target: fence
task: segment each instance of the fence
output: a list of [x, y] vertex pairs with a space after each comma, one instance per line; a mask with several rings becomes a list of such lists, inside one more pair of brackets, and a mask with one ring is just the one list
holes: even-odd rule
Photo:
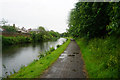
[[11, 32], [3, 32], [1, 33], [0, 31], [0, 35], [7, 36], [5, 37], [9, 37], [13, 36], [11, 37], [21, 36], [30, 37], [32, 35], [29, 33], [23, 33]]

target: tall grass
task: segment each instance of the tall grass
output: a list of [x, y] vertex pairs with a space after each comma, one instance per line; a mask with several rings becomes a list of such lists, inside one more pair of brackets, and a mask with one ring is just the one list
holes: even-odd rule
[[[34, 42], [32, 43], [39, 42], [39, 40], [34, 40], [34, 38], [30, 37], [20, 36], [12, 37], [8, 37], [2, 36], [2, 46], [11, 45], [16, 44], [27, 43]], [[45, 38], [44, 41], [54, 41], [58, 39], [60, 37], [53, 37], [49, 39]], [[39, 38], [38, 36], [37, 38]], [[42, 39], [41, 41], [43, 41]]]
[[83, 39], [76, 39], [77, 44], [80, 46], [80, 49], [82, 53], [86, 66], [86, 68], [88, 72], [89, 77], [92, 78], [118, 78], [120, 76], [119, 71], [118, 72], [120, 66], [119, 65], [119, 61], [118, 61], [120, 58], [120, 39], [113, 37], [105, 37], [107, 38], [102, 39], [104, 38], [100, 39], [102, 38], [95, 38], [89, 41], [86, 41], [86, 40], [82, 38]]
[[20, 36], [14, 37], [6, 37], [2, 36], [2, 45], [11, 45], [21, 43], [28, 43], [32, 41], [33, 40], [29, 37]]

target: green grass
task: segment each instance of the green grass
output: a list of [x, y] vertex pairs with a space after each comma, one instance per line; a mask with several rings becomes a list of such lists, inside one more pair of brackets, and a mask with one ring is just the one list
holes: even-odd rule
[[83, 58], [85, 62], [87, 71], [88, 73], [88, 77], [91, 78], [118, 78], [120, 75], [118, 72], [118, 70], [120, 66], [118, 62], [120, 61], [118, 61], [119, 59], [117, 58], [120, 58], [120, 53], [119, 55], [120, 49], [120, 44], [119, 46], [120, 39], [113, 37], [107, 37], [103, 39], [100, 38], [96, 38], [89, 41], [86, 41], [86, 40], [82, 38], [83, 39], [76, 39], [77, 44], [80, 46], [80, 49], [82, 53]]
[[2, 36], [2, 44], [3, 46], [16, 44], [27, 43], [33, 42], [31, 41], [33, 40], [29, 37], [20, 36], [14, 37], [8, 37]]
[[[28, 43], [32, 43], [33, 41], [33, 43], [37, 42], [41, 42], [38, 40], [34, 40], [32, 37], [20, 36], [12, 37], [8, 37], [2, 36], [2, 46], [12, 45], [17, 44]], [[40, 40], [43, 41], [54, 41], [58, 39], [60, 37], [53, 37], [49, 39], [45, 38], [44, 40]], [[37, 38], [38, 38], [38, 37], [37, 36]]]
[[40, 76], [43, 72], [44, 71], [53, 63], [57, 60], [61, 53], [63, 53], [65, 49], [66, 49], [70, 42], [70, 40], [66, 40], [68, 41], [66, 42], [54, 51], [52, 52], [50, 53], [52, 54], [49, 54], [46, 56], [38, 60], [36, 60], [30, 64], [28, 66], [21, 69], [16, 73], [10, 76], [10, 78], [36, 78], [40, 77]]

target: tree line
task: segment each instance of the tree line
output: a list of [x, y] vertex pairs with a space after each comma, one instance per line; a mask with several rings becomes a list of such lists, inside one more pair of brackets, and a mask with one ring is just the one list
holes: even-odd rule
[[68, 21], [69, 27], [68, 32], [71, 36], [75, 38], [76, 41], [79, 46], [85, 62], [87, 71], [89, 76], [89, 78], [119, 78], [120, 76], [120, 65], [119, 61], [120, 57], [119, 51], [120, 53], [120, 44], [119, 46], [120, 40], [120, 2], [77, 2], [75, 8], [71, 10]]
[[[36, 30], [38, 31], [31, 31], [33, 30], [29, 31], [29, 35], [31, 36], [27, 36], [21, 35], [21, 32], [20, 35], [16, 35], [16, 37], [12, 36], [6, 37], [7, 36], [2, 36], [2, 45], [6, 45], [19, 44], [23, 43], [38, 42], [45, 41], [58, 40], [56, 39], [60, 38], [60, 33], [56, 32], [52, 30], [49, 31], [45, 30], [45, 28], [41, 26], [39, 26]], [[3, 25], [1, 26], [4, 30], [5, 29], [6, 32], [9, 32], [12, 33], [10, 32], [19, 33], [17, 32], [18, 28], [18, 27], [7, 25]], [[25, 34], [24, 32], [23, 34]]]
[[104, 2], [106, 3], [102, 2], [77, 2], [75, 8], [71, 10], [69, 17], [68, 23], [69, 25], [69, 30], [68, 30], [71, 35], [71, 36], [76, 37], [84, 37], [88, 38], [101, 37], [108, 35], [120, 36], [120, 2]]
[[60, 38], [60, 34], [59, 33], [52, 30], [51, 31], [47, 31], [43, 28], [45, 27], [39, 27], [38, 30], [39, 28], [39, 33], [35, 34], [37, 33], [32, 31], [30, 32], [32, 36], [31, 36], [34, 41], [42, 41], [55, 40], [59, 38]]

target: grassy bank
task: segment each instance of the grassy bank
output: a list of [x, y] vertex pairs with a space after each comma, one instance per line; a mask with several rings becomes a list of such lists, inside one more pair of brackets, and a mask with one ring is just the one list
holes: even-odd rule
[[[9, 45], [20, 44], [24, 43], [28, 43], [35, 42], [33, 43], [37, 42], [40, 42], [40, 40], [34, 40], [34, 38], [30, 37], [21, 36], [13, 37], [8, 37], [2, 36], [2, 45], [4, 46]], [[44, 41], [53, 41], [58, 39], [60, 37], [53, 37], [50, 39], [45, 38]], [[42, 39], [41, 41], [43, 41]]]
[[61, 53], [64, 52], [65, 48], [66, 49], [70, 42], [70, 40], [66, 40], [68, 41], [66, 42], [58, 48], [52, 52], [49, 52], [51, 53], [45, 56], [46, 57], [41, 58], [38, 60], [36, 60], [30, 64], [28, 66], [21, 69], [16, 73], [10, 76], [10, 78], [35, 78], [40, 77], [40, 76], [43, 72], [45, 70], [53, 63], [57, 60]]
[[11, 45], [15, 44], [28, 43], [32, 42], [32, 39], [29, 37], [20, 36], [16, 37], [8, 37], [2, 36], [2, 45]]
[[120, 53], [119, 55], [120, 49], [120, 44], [119, 46], [120, 39], [113, 37], [108, 37], [103, 39], [99, 38], [95, 38], [89, 41], [86, 41], [86, 40], [82, 38], [83, 39], [76, 39], [77, 44], [80, 46], [80, 49], [82, 53], [82, 55], [84, 59], [86, 66], [86, 68], [88, 72], [89, 78], [118, 78], [120, 76], [119, 71], [118, 72], [120, 65], [119, 67], [119, 63], [118, 61], [120, 57]]

